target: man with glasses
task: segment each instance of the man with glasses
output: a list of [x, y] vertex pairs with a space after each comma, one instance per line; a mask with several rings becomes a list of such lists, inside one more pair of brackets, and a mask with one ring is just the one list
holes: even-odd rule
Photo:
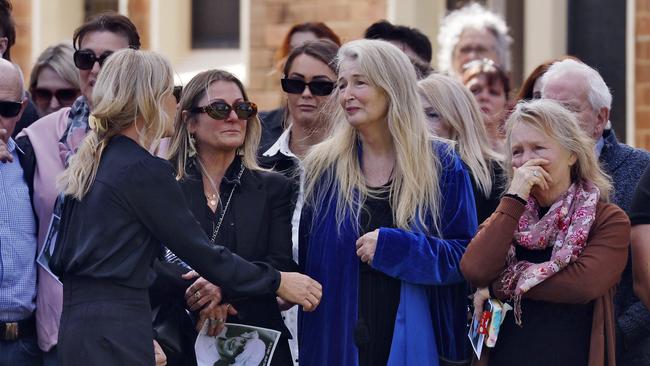
[[0, 366], [21, 365], [41, 365], [41, 353], [37, 345], [35, 319], [37, 274], [36, 269], [36, 224], [30, 196], [33, 190], [27, 185], [28, 180], [21, 165], [23, 157], [22, 152], [10, 136], [27, 105], [21, 73], [17, 66], [4, 59], [0, 59], [0, 198], [0, 242]]

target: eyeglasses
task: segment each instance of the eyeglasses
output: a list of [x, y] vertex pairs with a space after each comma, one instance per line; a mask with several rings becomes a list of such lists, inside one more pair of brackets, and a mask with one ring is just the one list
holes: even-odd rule
[[23, 104], [23, 102], [4, 101], [0, 101], [0, 116], [4, 117], [5, 118], [10, 118], [15, 117], [19, 114]]
[[192, 108], [188, 110], [193, 113], [207, 113], [212, 118], [216, 120], [225, 120], [229, 116], [231, 111], [234, 110], [239, 119], [247, 119], [257, 115], [257, 108], [256, 104], [249, 101], [238, 102], [232, 105], [232, 106], [222, 101], [216, 101], [206, 106]]
[[307, 83], [303, 80], [285, 78], [281, 79], [281, 83], [283, 91], [290, 94], [302, 94], [307, 86], [313, 96], [325, 96], [331, 94], [334, 88], [334, 82], [330, 81], [321, 80], [317, 80]]
[[83, 70], [91, 70], [94, 66], [95, 62], [98, 62], [101, 67], [109, 56], [114, 52], [112, 51], [106, 51], [97, 57], [93, 51], [88, 49], [76, 50], [73, 56], [74, 63], [78, 69]]
[[67, 106], [71, 105], [79, 95], [79, 89], [71, 88], [64, 89], [60, 89], [53, 91], [48, 89], [40, 88], [35, 88], [31, 90], [31, 92], [33, 101], [37, 104], [41, 105], [45, 105], [51, 102], [52, 97], [55, 97], [60, 105]]

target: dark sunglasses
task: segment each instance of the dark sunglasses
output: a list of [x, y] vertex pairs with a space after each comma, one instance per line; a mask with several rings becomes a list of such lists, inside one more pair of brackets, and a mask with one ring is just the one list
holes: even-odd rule
[[216, 120], [226, 120], [228, 117], [233, 109], [239, 119], [247, 119], [257, 115], [257, 107], [255, 103], [248, 101], [237, 102], [232, 106], [222, 101], [216, 101], [206, 106], [192, 108], [188, 110], [193, 113], [205, 113], [212, 118]]
[[281, 79], [281, 83], [283, 91], [290, 94], [302, 94], [307, 86], [313, 96], [325, 96], [331, 94], [334, 89], [335, 83], [331, 81], [319, 80], [315, 80], [308, 83], [302, 80], [285, 78]]
[[76, 50], [73, 56], [74, 63], [78, 69], [83, 70], [89, 70], [93, 68], [95, 62], [98, 62], [101, 67], [109, 56], [114, 52], [108, 51], [102, 53], [98, 58], [92, 50], [86, 49]]
[[71, 105], [75, 101], [79, 94], [79, 89], [70, 88], [66, 89], [59, 89], [54, 91], [47, 89], [39, 88], [35, 88], [31, 90], [31, 92], [33, 101], [37, 104], [43, 104], [47, 103], [49, 104], [53, 96], [56, 98], [59, 104], [66, 105]]
[[19, 113], [22, 107], [22, 102], [2, 101], [0, 101], [0, 116], [4, 117], [5, 118], [9, 118], [16, 117]]

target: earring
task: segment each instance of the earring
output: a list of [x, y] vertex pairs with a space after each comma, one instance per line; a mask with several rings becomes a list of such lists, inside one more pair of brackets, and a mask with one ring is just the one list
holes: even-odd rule
[[192, 133], [188, 134], [188, 157], [193, 157], [197, 154], [196, 147], [196, 142], [194, 134], [190, 134]]

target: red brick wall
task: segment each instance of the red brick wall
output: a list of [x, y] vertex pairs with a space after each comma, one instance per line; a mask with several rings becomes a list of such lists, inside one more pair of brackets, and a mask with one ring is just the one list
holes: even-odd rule
[[13, 10], [12, 15], [16, 24], [16, 42], [11, 49], [11, 55], [12, 61], [20, 66], [25, 76], [25, 83], [28, 83], [29, 75], [31, 71], [31, 46], [32, 42], [31, 25], [32, 0], [12, 0]]
[[149, 32], [150, 26], [150, 0], [128, 0], [128, 16], [135, 25], [139, 33], [142, 49], [149, 49], [150, 45], [150, 36]]
[[310, 21], [323, 21], [338, 34], [343, 41], [347, 41], [360, 38], [367, 26], [376, 21], [386, 17], [386, 0], [251, 0], [250, 61], [250, 72], [248, 76], [248, 90], [252, 99], [259, 105], [261, 110], [276, 108], [281, 102], [281, 96], [279, 80], [281, 75], [274, 71], [273, 55], [288, 31], [294, 24]]

